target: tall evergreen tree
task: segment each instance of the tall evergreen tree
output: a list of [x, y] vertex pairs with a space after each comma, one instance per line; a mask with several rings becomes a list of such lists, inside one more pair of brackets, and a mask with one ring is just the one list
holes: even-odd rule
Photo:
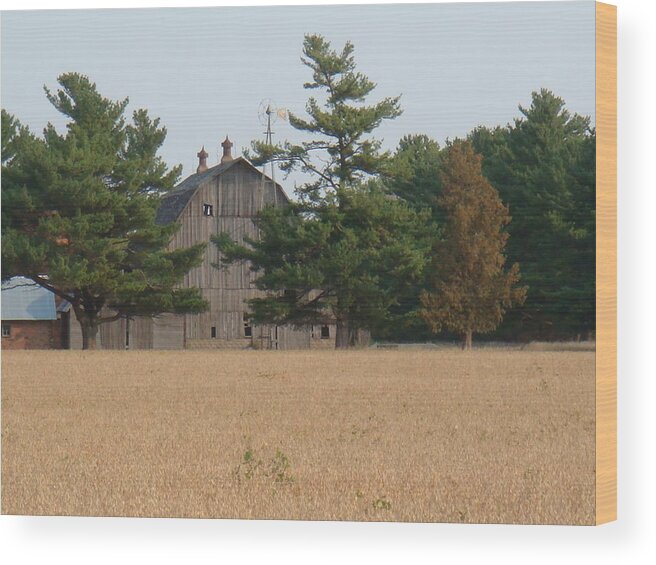
[[3, 109], [1, 111], [1, 161], [3, 164], [11, 159], [15, 154], [14, 146], [17, 134], [20, 128], [20, 124], [17, 119]]
[[588, 118], [568, 112], [562, 99], [545, 89], [533, 94], [531, 107], [519, 107], [522, 117], [506, 128], [477, 129], [469, 136], [475, 148], [484, 156], [483, 173], [499, 191], [504, 202], [508, 204], [513, 220], [509, 227], [508, 255], [511, 261], [518, 261], [522, 264], [523, 280], [529, 287], [526, 303], [509, 316], [507, 330], [511, 335], [524, 334], [528, 338], [573, 338], [594, 330], [595, 323], [595, 133]]
[[367, 136], [384, 121], [400, 116], [399, 97], [389, 97], [369, 106], [364, 105], [364, 100], [377, 86], [363, 74], [357, 71], [353, 55], [354, 47], [349, 41], [340, 53], [332, 50], [329, 42], [319, 35], [306, 35], [304, 41], [302, 63], [312, 71], [312, 81], [303, 84], [305, 89], [322, 91], [325, 101], [323, 105], [314, 97], [309, 97], [306, 108], [309, 120], [289, 112], [289, 123], [297, 130], [318, 138], [296, 144], [286, 142], [281, 145], [272, 145], [259, 141], [253, 142], [254, 163], [276, 162], [284, 172], [298, 170], [311, 176], [312, 180], [297, 189], [297, 196], [304, 201], [323, 203], [334, 200], [336, 204], [370, 175], [378, 175], [389, 158], [389, 152], [380, 152], [381, 142]]
[[441, 177], [442, 191], [437, 202], [446, 216], [443, 239], [435, 244], [433, 260], [440, 268], [435, 270], [429, 290], [422, 292], [421, 301], [423, 306], [422, 315], [435, 334], [445, 328], [462, 336], [464, 349], [471, 349], [473, 333], [489, 333], [499, 325], [506, 310], [524, 301], [526, 289], [517, 285], [519, 278], [519, 266], [516, 262], [506, 271], [504, 249], [509, 236], [505, 230], [510, 221], [510, 217], [497, 192], [481, 174], [481, 159], [467, 142], [457, 141], [448, 147], [444, 156]]
[[255, 163], [277, 162], [284, 172], [298, 170], [309, 175], [310, 181], [296, 189], [297, 200], [285, 209], [266, 209], [257, 220], [261, 239], [247, 241], [247, 246], [236, 245], [226, 234], [216, 239], [225, 263], [247, 259], [261, 275], [256, 283], [268, 296], [250, 301], [255, 321], [299, 324], [334, 320], [337, 328], [336, 348], [353, 346], [359, 329], [371, 329], [388, 317], [390, 308], [397, 301], [399, 289], [414, 282], [423, 268], [424, 256], [417, 214], [406, 205], [365, 181], [380, 173], [390, 155], [380, 151], [380, 142], [368, 136], [384, 120], [395, 118], [401, 113], [397, 98], [386, 98], [370, 106], [363, 103], [376, 85], [356, 69], [352, 45], [349, 41], [340, 53], [332, 50], [329, 43], [320, 35], [307, 35], [304, 40], [302, 63], [312, 71], [312, 80], [304, 85], [308, 90], [319, 90], [326, 96], [323, 105], [313, 96], [307, 102], [307, 119], [290, 113], [291, 126], [312, 138], [299, 144], [285, 143], [275, 146], [253, 142]]
[[162, 193], [173, 186], [180, 173], [179, 166], [169, 170], [157, 153], [167, 133], [157, 119], [151, 120], [145, 110], [134, 111], [131, 124], [123, 116], [129, 100], [116, 102], [103, 98], [87, 77], [74, 73], [59, 76], [60, 89], [55, 93], [45, 90], [51, 104], [68, 119], [65, 134], [59, 134], [51, 123], [47, 125], [42, 138], [36, 137], [3, 111], [3, 129], [14, 133], [7, 148], [3, 139], [2, 190], [2, 253], [3, 277], [21, 274], [70, 302], [82, 329], [83, 348], [93, 348], [100, 324], [124, 317], [201, 311], [207, 307], [197, 290], [176, 288], [186, 272], [201, 262], [204, 245], [172, 251], [165, 249], [177, 226], [160, 226], [155, 224], [155, 214]]
[[[384, 182], [389, 191], [401, 198], [417, 209], [428, 209], [433, 211], [435, 216], [439, 214], [439, 208], [436, 204], [440, 191], [440, 176], [441, 150], [437, 142], [424, 134], [407, 135], [402, 138], [386, 172]], [[436, 223], [440, 222], [436, 216]]]
[[[430, 250], [431, 242], [439, 239], [444, 219], [443, 212], [436, 202], [441, 190], [440, 176], [441, 156], [442, 150], [437, 142], [424, 134], [411, 134], [403, 137], [380, 178], [374, 180], [380, 187], [405, 202], [422, 217], [424, 228], [421, 236], [426, 242], [423, 248]], [[427, 266], [416, 284], [399, 290], [396, 304], [391, 306], [388, 322], [376, 328], [374, 338], [386, 341], [399, 341], [416, 342], [431, 340], [432, 334], [420, 314], [421, 305], [419, 297], [419, 290], [427, 287], [431, 276], [431, 265], [427, 261]]]

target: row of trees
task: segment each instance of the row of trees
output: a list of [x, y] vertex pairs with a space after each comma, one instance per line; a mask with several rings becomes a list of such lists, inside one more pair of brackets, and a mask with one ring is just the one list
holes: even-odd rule
[[524, 301], [526, 289], [519, 286], [519, 265], [505, 266], [504, 248], [508, 237], [505, 229], [511, 218], [498, 193], [482, 175], [481, 160], [467, 140], [450, 143], [443, 151], [426, 137], [410, 138], [401, 143], [418, 149], [419, 162], [380, 151], [380, 142], [367, 136], [384, 121], [400, 116], [399, 98], [388, 98], [369, 106], [364, 101], [376, 85], [356, 70], [352, 44], [348, 43], [341, 52], [334, 51], [323, 37], [314, 35], [305, 37], [302, 61], [313, 75], [304, 88], [321, 91], [323, 101], [311, 96], [306, 106], [307, 120], [290, 113], [290, 124], [311, 138], [300, 144], [284, 143], [276, 146], [254, 141], [253, 146], [255, 163], [275, 162], [287, 173], [296, 170], [309, 174], [312, 180], [296, 189], [296, 201], [287, 209], [268, 209], [256, 219], [261, 237], [238, 244], [225, 233], [214, 240], [222, 254], [224, 266], [247, 259], [260, 275], [256, 284], [267, 296], [250, 301], [255, 322], [300, 323], [336, 320], [336, 348], [355, 346], [361, 329], [398, 337], [421, 319], [435, 334], [445, 328], [460, 335], [466, 348], [471, 348], [473, 332], [489, 332], [498, 326], [506, 310]]
[[[482, 171], [508, 208], [512, 219], [507, 226], [508, 238], [505, 253], [510, 264], [520, 263], [523, 283], [527, 288], [526, 301], [507, 313], [501, 326], [489, 335], [492, 339], [513, 340], [546, 339], [575, 339], [593, 335], [595, 328], [595, 161], [596, 135], [589, 118], [568, 112], [562, 99], [545, 89], [533, 93], [529, 108], [519, 107], [521, 116], [505, 127], [475, 129], [465, 138], [482, 158]], [[438, 203], [443, 190], [442, 174], [448, 147], [441, 149], [437, 142], [424, 135], [411, 135], [402, 139], [392, 159], [384, 180], [389, 190], [417, 209], [429, 209], [437, 225], [445, 224], [445, 210]], [[429, 338], [422, 324], [414, 324], [406, 335], [412, 340]], [[404, 309], [411, 312], [414, 306], [410, 302]], [[390, 332], [383, 329], [384, 337], [391, 337]]]
[[296, 190], [297, 201], [287, 210], [267, 210], [257, 221], [263, 238], [238, 245], [225, 234], [215, 240], [226, 264], [246, 259], [262, 274], [257, 284], [269, 296], [251, 301], [255, 321], [302, 322], [336, 319], [338, 348], [354, 344], [360, 328], [370, 329], [376, 339], [425, 340], [440, 332], [461, 337], [466, 348], [471, 346], [472, 333], [486, 333], [493, 338], [515, 340], [580, 338], [595, 330], [595, 133], [588, 118], [569, 114], [562, 100], [546, 89], [534, 93], [530, 108], [519, 107], [522, 116], [506, 127], [477, 128], [465, 138], [441, 145], [424, 134], [404, 136], [394, 155], [380, 151], [380, 143], [368, 135], [384, 121], [400, 115], [399, 98], [388, 98], [368, 107], [364, 101], [376, 85], [356, 70], [351, 43], [338, 53], [320, 36], [306, 36], [302, 61], [313, 74], [305, 88], [319, 91], [324, 99], [309, 98], [306, 119], [290, 114], [291, 125], [311, 138], [304, 143], [273, 146], [253, 142], [253, 158], [256, 163], [277, 162], [284, 172], [297, 170], [311, 175], [312, 180]]
[[[301, 171], [311, 180], [296, 189], [296, 198], [288, 208], [265, 208], [256, 220], [261, 237], [238, 244], [225, 234], [214, 239], [221, 252], [221, 266], [247, 259], [258, 274], [257, 285], [265, 295], [250, 302], [254, 322], [290, 324], [337, 322], [337, 348], [353, 346], [364, 329], [383, 339], [426, 339], [443, 330], [459, 336], [469, 348], [474, 333], [493, 332], [511, 310], [497, 334], [512, 339], [523, 337], [568, 337], [594, 329], [594, 133], [587, 119], [567, 114], [562, 101], [546, 90], [534, 94], [532, 106], [513, 124], [503, 128], [474, 130], [466, 139], [449, 142], [443, 147], [423, 134], [404, 137], [395, 154], [381, 151], [381, 144], [369, 135], [384, 121], [400, 116], [399, 98], [388, 98], [369, 106], [364, 101], [376, 85], [356, 69], [351, 43], [337, 53], [323, 37], [309, 34], [304, 40], [302, 61], [313, 77], [304, 87], [318, 93], [308, 99], [306, 118], [291, 114], [289, 123], [309, 140], [273, 146], [254, 141], [252, 160], [258, 164], [275, 161], [284, 172]], [[157, 154], [167, 132], [143, 110], [135, 111], [129, 123], [124, 116], [128, 100], [113, 102], [102, 97], [88, 78], [72, 73], [59, 77], [60, 91], [46, 93], [52, 105], [69, 119], [65, 135], [49, 125], [39, 138], [6, 112], [2, 112], [2, 247], [3, 279], [20, 273], [70, 302], [83, 328], [84, 347], [92, 347], [100, 324], [122, 317], [201, 311], [207, 307], [197, 290], [177, 287], [185, 273], [200, 262], [205, 245], [172, 251], [165, 248], [177, 226], [157, 226], [153, 218], [162, 197], [178, 180], [180, 168], [168, 169]]]
[[596, 177], [595, 173], [596, 135], [589, 118], [567, 112], [563, 99], [543, 90], [534, 94], [530, 108], [520, 107], [521, 117], [505, 128], [477, 128], [469, 136], [472, 145], [483, 157], [483, 173], [497, 189], [510, 208], [514, 220], [509, 224], [508, 258], [521, 263], [523, 280], [530, 288], [525, 304], [510, 314], [504, 326], [502, 336], [528, 335], [549, 339], [583, 337], [595, 331]]

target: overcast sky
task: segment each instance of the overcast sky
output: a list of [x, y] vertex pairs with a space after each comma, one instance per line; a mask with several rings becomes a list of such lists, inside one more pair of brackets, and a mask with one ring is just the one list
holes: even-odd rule
[[[264, 130], [257, 117], [261, 100], [272, 99], [276, 105], [302, 114], [308, 94], [301, 85], [311, 77], [299, 60], [304, 33], [321, 33], [339, 49], [348, 39], [354, 43], [357, 67], [378, 84], [370, 100], [401, 93], [402, 116], [383, 125], [375, 134], [392, 150], [405, 133], [426, 133], [441, 143], [448, 137], [462, 136], [476, 126], [506, 124], [518, 115], [517, 104], [529, 105], [531, 92], [545, 86], [564, 98], [571, 111], [594, 117], [594, 20], [594, 1], [567, 2], [388, 5], [114, 10], [22, 11], [2, 13], [1, 106], [39, 133], [49, 120], [59, 127], [65, 123], [44, 97], [43, 84], [55, 90], [57, 75], [73, 70], [89, 75], [104, 96], [119, 99], [129, 96], [132, 108], [145, 107], [167, 127], [169, 133], [161, 154], [169, 165], [183, 163], [185, 176], [196, 171], [196, 154], [202, 145], [210, 152], [209, 164], [216, 164], [219, 144], [227, 133], [234, 142], [236, 155], [255, 138], [262, 138]], [[276, 122], [274, 140], [300, 140], [287, 122]], [[291, 193], [291, 181], [282, 184]]]

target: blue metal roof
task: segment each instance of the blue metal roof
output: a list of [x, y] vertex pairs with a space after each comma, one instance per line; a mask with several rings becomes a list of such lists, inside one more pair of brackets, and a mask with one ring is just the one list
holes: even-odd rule
[[57, 316], [55, 304], [55, 297], [53, 293], [24, 277], [14, 277], [2, 284], [1, 299], [1, 320], [56, 320]]

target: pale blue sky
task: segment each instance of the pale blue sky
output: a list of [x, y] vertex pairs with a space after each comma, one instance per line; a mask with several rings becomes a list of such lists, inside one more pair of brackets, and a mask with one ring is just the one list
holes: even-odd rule
[[[161, 154], [170, 165], [183, 163], [185, 176], [196, 170], [196, 153], [203, 143], [210, 154], [209, 164], [216, 164], [220, 141], [229, 133], [237, 154], [255, 138], [264, 137], [257, 115], [261, 99], [271, 98], [280, 106], [302, 114], [308, 94], [301, 85], [311, 77], [300, 61], [303, 33], [321, 33], [339, 49], [347, 39], [354, 43], [357, 67], [378, 84], [370, 100], [401, 93], [402, 116], [376, 130], [385, 147], [393, 149], [405, 133], [426, 133], [442, 143], [446, 137], [463, 136], [475, 126], [505, 124], [518, 115], [517, 104], [529, 105], [531, 92], [545, 86], [565, 99], [569, 110], [594, 117], [594, 4], [591, 0], [570, 2], [256, 7], [244, 8], [30, 11], [2, 13], [1, 105], [39, 133], [49, 120], [59, 126], [64, 124], [43, 94], [43, 84], [56, 89], [56, 78], [61, 72], [76, 71], [88, 74], [105, 96], [115, 99], [130, 97], [131, 108], [146, 107], [152, 116], [159, 116], [169, 133]], [[288, 124], [280, 121], [274, 126], [275, 140], [299, 139]], [[289, 193], [292, 182], [282, 182]]]

